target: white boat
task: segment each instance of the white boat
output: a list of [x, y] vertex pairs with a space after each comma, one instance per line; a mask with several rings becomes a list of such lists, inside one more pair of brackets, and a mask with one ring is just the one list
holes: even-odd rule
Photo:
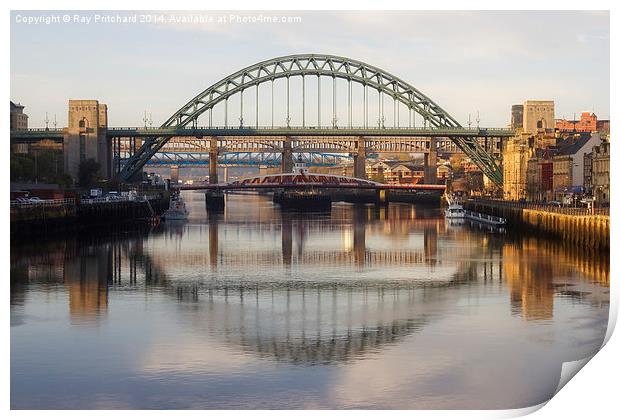
[[465, 216], [465, 212], [463, 206], [459, 203], [455, 201], [451, 201], [446, 195], [446, 199], [448, 206], [445, 211], [445, 218], [453, 220], [464, 220]]
[[459, 219], [464, 220], [465, 216], [465, 212], [463, 206], [459, 204], [454, 203], [449, 205], [447, 209], [445, 211], [445, 217], [449, 219]]
[[179, 194], [176, 194], [171, 196], [169, 207], [169, 209], [164, 212], [163, 216], [165, 220], [183, 220], [187, 219], [189, 212], [186, 208], [185, 203]]

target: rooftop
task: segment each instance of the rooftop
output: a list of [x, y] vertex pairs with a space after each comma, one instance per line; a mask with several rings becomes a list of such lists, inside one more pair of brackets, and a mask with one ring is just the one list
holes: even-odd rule
[[18, 108], [23, 109], [26, 107], [24, 106], [19, 103], [15, 103], [12, 101], [10, 101], [10, 107], [13, 108]]
[[563, 155], [572, 155], [576, 153], [589, 141], [591, 137], [591, 133], [578, 133], [580, 135], [570, 136], [564, 139], [558, 139], [558, 156]]

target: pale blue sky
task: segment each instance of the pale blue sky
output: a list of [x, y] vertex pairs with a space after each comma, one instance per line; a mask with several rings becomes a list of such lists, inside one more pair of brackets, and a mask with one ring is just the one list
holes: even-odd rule
[[[17, 17], [49, 15], [37, 12], [12, 12], [11, 41], [11, 100], [25, 104], [31, 126], [44, 126], [45, 112], [57, 116], [59, 126], [66, 125], [67, 99], [97, 99], [109, 105], [110, 126], [141, 126], [144, 109], [152, 113], [153, 124], [158, 125], [195, 95], [216, 81], [243, 67], [268, 58], [299, 53], [323, 53], [347, 56], [382, 68], [412, 84], [435, 101], [465, 126], [469, 114], [480, 112], [481, 126], [505, 126], [509, 123], [511, 105], [529, 99], [553, 99], [556, 103], [556, 117], [569, 117], [584, 110], [594, 110], [600, 118], [609, 118], [609, 13], [603, 12], [284, 12], [277, 15], [301, 16], [302, 23], [280, 24], [71, 24], [29, 25], [16, 22]], [[202, 15], [229, 16], [229, 12], [198, 12]], [[83, 16], [92, 16], [97, 12], [77, 12]], [[245, 118], [254, 119], [253, 111], [249, 110]], [[261, 13], [242, 12], [238, 15], [257, 15]], [[391, 106], [386, 104], [386, 116], [391, 113]], [[261, 122], [270, 115], [264, 110]], [[322, 117], [325, 125], [330, 118]]]

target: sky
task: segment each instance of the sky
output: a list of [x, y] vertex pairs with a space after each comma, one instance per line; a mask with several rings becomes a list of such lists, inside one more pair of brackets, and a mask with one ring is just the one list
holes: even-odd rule
[[[478, 115], [482, 127], [503, 127], [510, 123], [510, 106], [531, 99], [555, 100], [556, 118], [570, 118], [584, 111], [593, 111], [601, 118], [609, 118], [610, 101], [609, 12], [568, 11], [426, 12], [417, 11], [367, 12], [121, 12], [122, 16], [136, 16], [138, 22], [124, 24], [95, 22], [96, 15], [117, 18], [118, 12], [28, 12], [12, 11], [11, 16], [11, 100], [25, 105], [30, 127], [43, 127], [46, 113], [51, 121], [56, 117], [59, 128], [66, 125], [68, 99], [96, 99], [108, 105], [109, 126], [141, 126], [145, 109], [155, 125], [160, 125], [179, 108], [213, 83], [242, 68], [269, 58], [300, 53], [315, 53], [341, 55], [379, 67], [403, 79], [431, 98], [463, 125]], [[251, 23], [235, 22], [239, 17], [260, 15], [302, 18], [292, 23]], [[190, 16], [215, 19], [206, 23], [171, 23], [169, 19]], [[64, 15], [84, 19], [91, 18], [91, 22], [61, 22]], [[33, 21], [59, 15], [60, 22]], [[265, 124], [269, 113], [261, 109], [260, 121]], [[143, 15], [149, 15], [155, 22], [139, 22]], [[294, 103], [292, 113], [299, 113], [300, 104]]]

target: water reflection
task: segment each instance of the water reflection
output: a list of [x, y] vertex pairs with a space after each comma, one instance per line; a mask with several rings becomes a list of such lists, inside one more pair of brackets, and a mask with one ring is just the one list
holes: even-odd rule
[[101, 315], [107, 313], [108, 301], [108, 279], [112, 278], [114, 269], [121, 265], [111, 259], [117, 255], [113, 255], [111, 247], [103, 247], [96, 250], [88, 250], [92, 252], [82, 254], [77, 258], [67, 259], [64, 264], [63, 280], [69, 296], [69, 310], [71, 319], [76, 322], [87, 322], [98, 319]]
[[[11, 305], [23, 305], [28, 283], [33, 282], [54, 288], [60, 280], [68, 293], [71, 318], [76, 321], [99, 318], [107, 312], [109, 288], [162, 286], [182, 290], [189, 287], [208, 293], [212, 302], [214, 294], [222, 290], [228, 293], [234, 287], [243, 296], [244, 287], [250, 291], [268, 287], [271, 293], [292, 290], [310, 293], [314, 284], [319, 284], [314, 293], [325, 287], [348, 294], [350, 300], [354, 289], [364, 287], [364, 296], [377, 291], [414, 290], [420, 285], [406, 282], [418, 278], [415, 268], [446, 267], [440, 274], [443, 283], [450, 283], [482, 280], [483, 284], [506, 282], [510, 293], [511, 311], [527, 320], [546, 319], [553, 317], [553, 300], [559, 289], [574, 284], [558, 284], [557, 279], [570, 278], [575, 270], [595, 284], [609, 286], [609, 259], [604, 255], [584, 253], [556, 242], [532, 238], [518, 238], [480, 234], [467, 230], [450, 230], [437, 211], [417, 212], [411, 206], [394, 206], [377, 213], [373, 207], [342, 206], [335, 209], [334, 215], [305, 215], [259, 211], [257, 219], [244, 221], [222, 214], [207, 215], [206, 224], [167, 223], [147, 230], [105, 236], [97, 235], [34, 246], [20, 246], [13, 252], [11, 284]], [[379, 284], [364, 284], [363, 277], [338, 280], [311, 275], [302, 281], [270, 277], [252, 282], [251, 277], [227, 278], [224, 284], [214, 277], [203, 277], [188, 283], [185, 278], [167, 275], [173, 269], [217, 273], [218, 267], [244, 270], [255, 266], [308, 268], [323, 267], [396, 267], [407, 276], [394, 279], [387, 278]], [[367, 235], [371, 235], [373, 246], [367, 246]], [[418, 247], [412, 237], [420, 236]], [[268, 241], [279, 236], [280, 241]], [[186, 248], [183, 242], [193, 242]], [[202, 241], [205, 230], [207, 242]], [[279, 249], [272, 245], [279, 242]]]
[[[137, 335], [160, 329], [172, 340], [143, 346], [147, 365], [125, 367], [135, 375], [156, 375], [162, 382], [185, 357], [198, 357], [209, 367], [202, 370], [192, 367], [183, 374], [196, 375], [222, 371], [219, 354], [229, 354], [230, 370], [243, 369], [248, 359], [312, 369], [318, 366], [351, 366], [384, 357], [393, 352], [446, 351], [459, 343], [425, 345], [423, 340], [438, 333], [428, 332], [450, 320], [454, 325], [463, 322], [470, 339], [483, 341], [511, 330], [514, 320], [526, 321], [530, 333], [538, 334], [545, 323], [556, 322], [558, 342], [565, 335], [583, 334], [581, 347], [556, 355], [557, 364], [574, 356], [594, 351], [603, 339], [608, 304], [609, 260], [605, 255], [585, 255], [555, 242], [510, 236], [447, 225], [438, 210], [418, 209], [408, 205], [396, 205], [378, 210], [371, 206], [335, 205], [331, 214], [305, 215], [281, 212], [262, 196], [230, 197], [225, 213], [205, 214], [201, 198], [188, 200], [192, 211], [189, 223], [167, 223], [155, 227], [127, 228], [44, 243], [13, 246], [11, 256], [11, 325], [23, 331], [45, 312], [65, 311], [72, 327], [90, 326], [101, 333], [104, 320], [110, 343], [115, 341], [115, 332], [128, 329], [115, 315], [115, 309], [142, 321], [131, 321]], [[589, 319], [596, 310], [597, 325], [569, 331], [558, 327], [567, 317]], [[36, 374], [22, 378], [19, 371], [29, 352], [13, 353], [13, 380], [37, 381]], [[525, 353], [547, 352], [545, 340], [538, 340]], [[28, 407], [29, 397], [17, 391], [15, 400]], [[32, 341], [19, 334], [13, 336], [15, 346]], [[523, 357], [523, 348], [516, 348], [506, 359]], [[435, 388], [425, 390], [437, 398], [447, 391]], [[427, 360], [428, 368], [455, 359], [452, 355], [442, 362]], [[466, 321], [484, 313], [485, 324]], [[384, 403], [389, 407], [409, 407], [393, 400]], [[349, 390], [346, 397], [359, 402], [361, 397]], [[197, 356], [177, 354], [196, 347]], [[406, 366], [408, 357], [401, 354], [398, 360]], [[475, 406], [476, 397], [472, 397], [465, 406]], [[169, 407], [184, 405], [171, 399]], [[460, 392], [468, 393], [466, 380]], [[411, 391], [403, 388], [401, 398]], [[235, 398], [234, 389], [226, 397]], [[274, 408], [282, 402], [272, 400]]]

